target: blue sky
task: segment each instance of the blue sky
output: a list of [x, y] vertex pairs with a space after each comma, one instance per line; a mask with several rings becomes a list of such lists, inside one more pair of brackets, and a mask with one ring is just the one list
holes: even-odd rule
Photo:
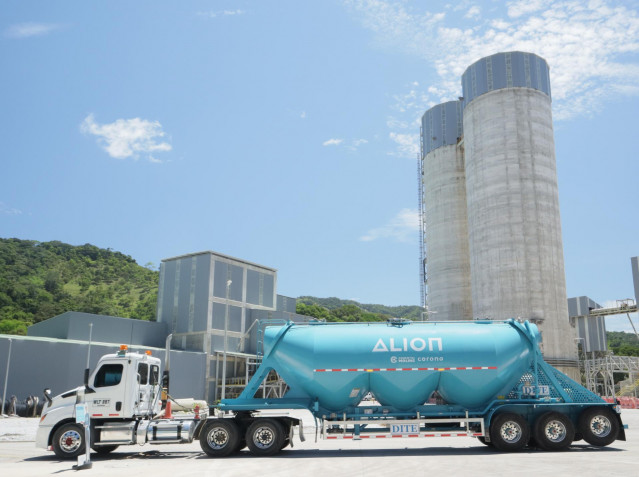
[[417, 165], [419, 118], [431, 106], [461, 95], [460, 74], [475, 60], [500, 51], [525, 50], [544, 56], [550, 67], [568, 296], [587, 295], [601, 303], [634, 296], [629, 257], [639, 255], [636, 139], [639, 131], [639, 2], [614, 0], [585, 2], [536, 0], [505, 2], [385, 1], [157, 1], [6, 1], [0, 3], [0, 144], [3, 148], [0, 181], [0, 236], [78, 244], [90, 243], [126, 253], [142, 264], [185, 253], [212, 250], [278, 268], [279, 294], [333, 296], [389, 305], [419, 304], [419, 260], [417, 210]]

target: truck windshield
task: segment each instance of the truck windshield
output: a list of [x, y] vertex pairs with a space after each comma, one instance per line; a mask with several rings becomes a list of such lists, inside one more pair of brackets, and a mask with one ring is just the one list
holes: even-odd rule
[[101, 367], [96, 375], [94, 382], [94, 387], [102, 387], [113, 386], [119, 384], [121, 380], [123, 371], [123, 364], [106, 364]]

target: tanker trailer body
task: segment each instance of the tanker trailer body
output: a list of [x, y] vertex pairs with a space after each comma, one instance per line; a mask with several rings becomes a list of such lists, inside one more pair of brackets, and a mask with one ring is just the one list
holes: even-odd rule
[[[531, 444], [545, 450], [564, 450], [575, 440], [583, 439], [594, 446], [605, 446], [626, 438], [618, 405], [610, 404], [543, 361], [538, 342], [541, 338], [535, 324], [520, 321], [422, 322], [391, 320], [385, 323], [321, 323], [267, 325], [263, 331], [261, 365], [238, 398], [224, 400], [210, 409], [217, 417], [208, 421], [200, 436], [201, 447], [210, 456], [226, 456], [247, 445], [254, 455], [272, 455], [291, 442], [294, 428], [299, 424], [302, 441], [301, 423], [274, 411], [289, 409], [307, 409], [315, 417], [320, 436], [325, 439], [350, 439], [451, 436], [470, 436], [501, 451], [518, 451]], [[286, 383], [288, 390], [282, 398], [259, 397], [262, 384], [275, 371]], [[363, 400], [370, 392], [379, 404], [369, 404]], [[261, 410], [269, 410], [269, 417], [258, 417]]]

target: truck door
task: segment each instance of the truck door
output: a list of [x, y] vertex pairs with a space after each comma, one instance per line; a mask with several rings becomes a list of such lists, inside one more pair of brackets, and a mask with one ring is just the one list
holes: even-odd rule
[[138, 401], [136, 414], [141, 415], [154, 414], [154, 410], [152, 408], [158, 389], [159, 366], [143, 362], [138, 363]]
[[97, 371], [94, 376], [92, 386], [95, 392], [86, 395], [86, 400], [89, 405], [89, 409], [92, 417], [121, 417], [124, 415], [123, 410], [124, 401], [126, 394], [126, 379], [124, 379], [124, 363], [104, 363]]

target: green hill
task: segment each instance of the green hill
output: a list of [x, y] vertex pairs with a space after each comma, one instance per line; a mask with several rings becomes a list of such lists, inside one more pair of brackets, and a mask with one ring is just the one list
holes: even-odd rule
[[91, 245], [74, 246], [57, 241], [42, 242], [14, 239], [0, 239], [0, 333], [25, 335], [27, 326], [68, 311], [77, 311], [147, 320], [155, 320], [159, 273], [139, 265], [132, 258], [121, 253]]
[[[68, 311], [76, 311], [148, 320], [155, 320], [159, 275], [157, 271], [139, 265], [130, 257], [121, 253], [87, 244], [80, 246], [74, 246], [57, 241], [47, 242], [0, 238], [0, 334], [12, 334], [25, 335], [28, 326]], [[421, 308], [417, 306], [387, 306], [376, 304], [362, 304], [352, 300], [343, 300], [335, 297], [321, 298], [310, 296], [302, 296], [297, 299], [297, 313], [333, 322], [342, 321], [352, 322], [385, 321], [390, 318], [401, 318], [417, 321], [421, 319]], [[607, 332], [609, 348], [618, 355], [639, 356], [639, 341], [634, 334], [618, 332]]]
[[361, 304], [353, 300], [344, 300], [334, 297], [324, 298], [320, 298], [309, 296], [302, 296], [297, 299], [297, 313], [322, 319], [329, 321], [385, 321], [390, 318], [402, 318], [417, 321], [421, 320], [421, 308], [418, 306], [388, 306], [376, 304]]

